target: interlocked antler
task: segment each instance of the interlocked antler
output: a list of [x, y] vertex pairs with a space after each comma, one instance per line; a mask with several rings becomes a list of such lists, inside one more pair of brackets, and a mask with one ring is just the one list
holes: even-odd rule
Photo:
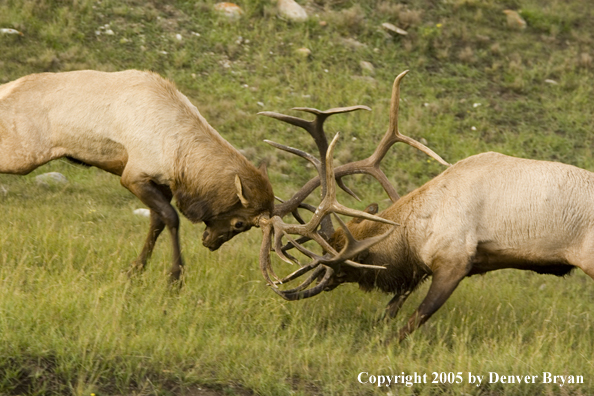
[[[286, 299], [292, 300], [310, 297], [319, 293], [326, 287], [335, 271], [343, 264], [352, 266], [379, 269], [384, 269], [383, 267], [360, 264], [350, 261], [350, 259], [386, 237], [392, 232], [397, 224], [391, 221], [360, 211], [348, 208], [339, 203], [336, 198], [336, 187], [333, 166], [333, 151], [339, 136], [337, 134], [324, 154], [326, 158], [325, 165], [319, 164], [318, 169], [321, 169], [323, 197], [322, 201], [314, 213], [311, 220], [305, 224], [286, 224], [278, 215], [271, 218], [262, 217], [259, 223], [263, 230], [263, 242], [260, 253], [260, 262], [262, 273], [269, 284], [273, 286], [273, 290]], [[389, 231], [379, 236], [360, 241], [354, 239], [342, 221], [337, 217], [347, 236], [347, 242], [341, 252], [336, 252], [316, 230], [324, 218], [331, 213], [363, 218], [394, 225]], [[285, 237], [300, 251], [314, 261], [283, 280], [278, 279], [271, 268], [270, 259], [271, 240], [274, 232], [274, 249], [284, 261], [293, 262], [284, 253], [282, 246], [282, 238]], [[288, 234], [298, 234], [315, 241], [328, 253], [322, 257], [310, 251], [292, 239]], [[277, 289], [276, 283], [271, 280], [270, 275], [277, 279], [278, 284], [293, 279], [315, 269], [314, 273], [304, 282], [295, 289], [282, 291]], [[315, 287], [305, 290], [322, 273], [324, 274], [322, 279]]]
[[[365, 106], [357, 106], [338, 108], [322, 111], [310, 108], [297, 108], [293, 109], [313, 113], [317, 117], [312, 121], [272, 112], [259, 113], [303, 128], [314, 138], [320, 155], [320, 159], [301, 150], [269, 141], [266, 141], [275, 147], [302, 157], [311, 162], [318, 172], [318, 176], [310, 180], [289, 200], [276, 206], [270, 217], [262, 216], [260, 222], [263, 232], [263, 241], [260, 253], [260, 266], [264, 277], [276, 293], [289, 300], [307, 298], [321, 293], [342, 265], [346, 265], [361, 268], [385, 269], [381, 267], [361, 264], [349, 260], [388, 236], [398, 224], [367, 213], [347, 208], [336, 201], [336, 184], [348, 193], [357, 198], [342, 182], [343, 176], [360, 173], [369, 174], [378, 180], [393, 202], [400, 197], [378, 165], [395, 142], [403, 142], [420, 150], [445, 165], [450, 165], [429, 148], [409, 137], [400, 134], [397, 123], [400, 93], [400, 82], [407, 72], [407, 70], [396, 77], [393, 87], [390, 110], [390, 122], [388, 130], [373, 154], [366, 159], [346, 164], [333, 169], [332, 157], [338, 133], [329, 146], [323, 128], [323, 123], [330, 115], [349, 112], [361, 109], [370, 110]], [[327, 242], [329, 230], [322, 232], [317, 230], [322, 223], [331, 224], [329, 216], [336, 213], [391, 224], [392, 228], [380, 236], [360, 241], [355, 240], [345, 224], [335, 215], [336, 219], [345, 232], [346, 243], [342, 251], [338, 252]], [[313, 260], [310, 264], [302, 267], [282, 280], [277, 277], [271, 267], [270, 253], [273, 236], [274, 238], [274, 250], [281, 259], [290, 263], [297, 261], [286, 253], [282, 243], [283, 236], [301, 252]], [[317, 209], [302, 203], [320, 184], [322, 188], [322, 201]], [[310, 271], [314, 271], [303, 283], [294, 289], [281, 291], [276, 285], [298, 278]], [[326, 253], [322, 257], [303, 247], [300, 243], [312, 239], [321, 246]], [[314, 212], [312, 219], [306, 224], [297, 214], [297, 207], [306, 207]], [[281, 218], [292, 212], [301, 224], [297, 225], [284, 223]], [[303, 236], [297, 241], [293, 240], [288, 234], [297, 234]], [[311, 283], [322, 277], [317, 286], [307, 289]], [[276, 282], [271, 281], [272, 276]]]

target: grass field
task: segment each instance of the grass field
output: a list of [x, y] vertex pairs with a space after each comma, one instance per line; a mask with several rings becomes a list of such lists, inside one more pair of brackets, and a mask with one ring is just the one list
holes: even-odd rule
[[[364, 293], [351, 284], [305, 301], [285, 302], [268, 289], [258, 270], [259, 230], [243, 233], [212, 254], [200, 244], [203, 225], [182, 224], [182, 246], [187, 266], [184, 288], [169, 289], [166, 276], [171, 254], [167, 235], [161, 239], [146, 272], [129, 281], [125, 271], [141, 249], [149, 220], [131, 213], [142, 205], [110, 174], [56, 160], [25, 177], [0, 174], [0, 395], [375, 395], [589, 395], [594, 393], [594, 283], [578, 270], [566, 279], [508, 270], [466, 279], [433, 318], [401, 345], [384, 343], [405, 321], [424, 296], [425, 285], [411, 297], [397, 319], [388, 324], [378, 321], [390, 296], [376, 292]], [[293, 128], [255, 114], [263, 110], [291, 113], [292, 106], [326, 108], [359, 104], [369, 105], [373, 111], [334, 116], [328, 122], [328, 131], [343, 133], [336, 155], [339, 164], [369, 155], [387, 126], [391, 83], [398, 72], [410, 70], [402, 85], [400, 131], [422, 140], [451, 163], [488, 149], [522, 157], [560, 161], [594, 171], [594, 11], [589, 0], [432, 1], [418, 0], [408, 2], [329, 0], [302, 1], [311, 15], [306, 23], [291, 23], [276, 17], [274, 3], [262, 0], [238, 2], [245, 11], [240, 21], [230, 22], [213, 12], [214, 1], [1, 0], [0, 27], [18, 29], [23, 35], [0, 34], [0, 84], [36, 72], [92, 69], [112, 71], [133, 68], [153, 70], [173, 80], [217, 130], [255, 163], [266, 159], [276, 195], [286, 197], [312, 175], [311, 168], [261, 142], [266, 138], [311, 150], [310, 138]], [[444, 170], [440, 165], [408, 147], [394, 147], [382, 166], [403, 195]], [[377, 183], [358, 176], [347, 183], [364, 198], [361, 204], [339, 197], [360, 209], [373, 200], [387, 205]], [[426, 374], [426, 383], [377, 387], [380, 376]], [[43, 187], [34, 182], [36, 174], [58, 170], [69, 179], [68, 185]], [[508, 28], [504, 9], [520, 10], [528, 25], [524, 31]], [[386, 21], [408, 30], [408, 36], [390, 37], [380, 27]], [[543, 383], [545, 372], [584, 383]], [[308, 59], [294, 52], [303, 46], [313, 51]], [[359, 61], [372, 62], [375, 71], [363, 71]], [[538, 376], [535, 384], [517, 383], [526, 376]], [[476, 376], [484, 376], [480, 386], [469, 382]], [[497, 373], [499, 380], [489, 384], [489, 373]]]

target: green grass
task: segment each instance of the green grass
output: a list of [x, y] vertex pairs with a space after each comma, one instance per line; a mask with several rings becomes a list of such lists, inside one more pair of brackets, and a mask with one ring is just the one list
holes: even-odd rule
[[[130, 281], [124, 274], [142, 246], [149, 220], [131, 214], [141, 204], [109, 174], [56, 161], [24, 177], [0, 175], [0, 210], [3, 225], [0, 234], [0, 395], [258, 394], [267, 395], [586, 395], [594, 393], [592, 281], [580, 271], [564, 279], [511, 270], [466, 279], [442, 309], [401, 346], [382, 342], [399, 328], [422, 299], [426, 285], [411, 297], [397, 319], [387, 325], [378, 321], [389, 296], [348, 285], [303, 302], [284, 302], [268, 289], [258, 270], [259, 230], [240, 235], [213, 254], [200, 245], [202, 227], [182, 223], [182, 242], [187, 268], [184, 288], [178, 291], [167, 287], [170, 250], [167, 234], [163, 236], [145, 273]], [[230, 23], [212, 12], [213, 1], [148, 2], [115, 0], [5, 0], [0, 3], [0, 27], [18, 28], [24, 36], [0, 35], [0, 83], [43, 71], [150, 69], [172, 79], [219, 132], [253, 161], [267, 160], [276, 195], [286, 197], [313, 174], [303, 163], [262, 143], [265, 138], [312, 150], [310, 138], [294, 128], [255, 114], [262, 109], [297, 114], [289, 109], [298, 106], [326, 108], [359, 104], [369, 105], [373, 111], [333, 116], [326, 131], [343, 133], [336, 154], [338, 163], [369, 156], [387, 126], [391, 84], [398, 72], [410, 70], [402, 85], [400, 131], [421, 140], [452, 163], [475, 153], [491, 150], [522, 157], [561, 161], [594, 171], [593, 144], [594, 11], [587, 0], [507, 1], [411, 1], [403, 5], [388, 1], [317, 0], [308, 2], [314, 16], [306, 23], [294, 24], [275, 18], [273, 4], [265, 0], [238, 2], [246, 12], [240, 22]], [[401, 194], [413, 190], [443, 170], [440, 165], [408, 147], [394, 147], [382, 165]], [[464, 384], [428, 384], [382, 388], [356, 381], [362, 371], [371, 375], [420, 374], [463, 372]], [[558, 375], [583, 375], [584, 384], [468, 384], [467, 374], [541, 375], [546, 371]], [[376, 182], [357, 176], [347, 183], [365, 199], [361, 204], [339, 198], [359, 208], [384, 197]], [[63, 172], [71, 182], [64, 187], [37, 187], [34, 175], [53, 170]], [[529, 26], [522, 32], [507, 28], [503, 9], [520, 10]], [[384, 21], [406, 28], [409, 36], [388, 38], [379, 27]], [[364, 59], [376, 66], [372, 79], [366, 78], [358, 63]], [[309, 60], [294, 53], [300, 46], [311, 49]], [[348, 37], [366, 45], [355, 50], [344, 42]]]

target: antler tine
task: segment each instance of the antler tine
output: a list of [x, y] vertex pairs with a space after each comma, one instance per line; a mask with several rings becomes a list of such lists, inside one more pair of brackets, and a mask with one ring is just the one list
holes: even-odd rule
[[297, 278], [306, 273], [312, 270], [312, 269], [321, 268], [317, 262], [313, 262], [309, 264], [300, 268], [284, 278], [280, 281], [278, 282], [281, 284], [285, 283]]
[[361, 199], [349, 188], [345, 185], [341, 177], [337, 177], [337, 183], [340, 188], [348, 194], [354, 198], [358, 201], [361, 202]]
[[372, 158], [371, 162], [379, 164], [384, 157], [390, 147], [397, 142], [403, 142], [423, 152], [436, 160], [443, 165], [448, 166], [450, 165], [432, 150], [421, 143], [407, 136], [401, 134], [398, 129], [398, 119], [400, 95], [400, 85], [401, 81], [408, 72], [408, 69], [398, 75], [394, 81], [392, 92], [390, 108], [390, 118], [389, 127], [387, 132], [371, 157]]
[[334, 181], [335, 177], [333, 166], [333, 153], [339, 137], [339, 133], [337, 133], [328, 148], [328, 154], [326, 158], [326, 175], [323, 185], [325, 184], [327, 193], [324, 198], [318, 210], [327, 212], [326, 214], [330, 212], [339, 213], [353, 217], [357, 217], [393, 225], [397, 226], [398, 224], [386, 219], [358, 210], [348, 208], [338, 202], [336, 198], [336, 190]]
[[312, 122], [300, 118], [269, 111], [258, 112], [257, 114], [277, 119], [284, 122], [300, 127], [306, 130]]
[[295, 107], [291, 109], [293, 110], [302, 111], [317, 115], [325, 115], [326, 117], [334, 114], [345, 113], [354, 111], [359, 110], [364, 110], [371, 111], [370, 107], [363, 105], [357, 105], [353, 106], [343, 107], [328, 109], [330, 110], [322, 111], [314, 108], [302, 107]]
[[284, 294], [290, 294], [295, 293], [301, 291], [305, 289], [324, 271], [324, 267], [322, 266], [317, 266], [314, 270], [306, 280], [296, 287], [292, 289], [282, 290], [281, 292]]
[[272, 290], [286, 300], [292, 301], [309, 298], [321, 293], [326, 287], [334, 275], [334, 271], [331, 267], [323, 266], [325, 270], [324, 276], [322, 280], [314, 287], [309, 289], [297, 292], [289, 293], [284, 292], [278, 289], [273, 288]]
[[298, 149], [288, 146], [280, 144], [270, 140], [265, 139], [264, 142], [274, 147], [287, 152], [294, 154], [303, 158], [307, 160], [313, 164], [320, 174], [321, 171], [321, 161], [312, 155], [302, 150]]
[[339, 254], [335, 256], [330, 260], [323, 260], [322, 263], [331, 267], [336, 263], [341, 263], [358, 268], [381, 269], [385, 269], [385, 267], [361, 264], [360, 264], [347, 259], [354, 257], [358, 254], [366, 250], [388, 237], [396, 228], [396, 226], [392, 226], [388, 231], [378, 236], [364, 239], [360, 241], [356, 240], [344, 222], [337, 215], [333, 215], [339, 223], [345, 234], [346, 242], [344, 247]]
[[[308, 121], [300, 118], [269, 111], [261, 112], [257, 114], [274, 118], [305, 129], [313, 138], [319, 151], [321, 162], [321, 167], [325, 167], [325, 161], [328, 144], [326, 136], [324, 132], [323, 125], [326, 119], [331, 115], [345, 113], [360, 110], [371, 110], [368, 106], [360, 105], [353, 106], [334, 108], [324, 111], [313, 108], [303, 107], [296, 107], [291, 110], [307, 112], [316, 116], [314, 120]], [[293, 148], [268, 141], [266, 142], [278, 148], [292, 153], [302, 157], [313, 163], [318, 170], [318, 174], [324, 173], [317, 163], [317, 159], [313, 160], [314, 157], [304, 151]], [[303, 196], [301, 196], [296, 199], [291, 199], [289, 203], [285, 203], [277, 206], [284, 208], [291, 207], [304, 199], [319, 185], [317, 184]], [[358, 197], [340, 181], [339, 186], [344, 189], [347, 193], [358, 199]], [[294, 208], [285, 212], [279, 212], [275, 207], [275, 214], [282, 216], [293, 211]], [[322, 196], [325, 192], [322, 188]]]
[[325, 121], [330, 115], [350, 112], [358, 110], [371, 110], [368, 106], [357, 105], [359, 106], [354, 106], [335, 108], [323, 111], [314, 108], [302, 107], [296, 107], [291, 110], [308, 112], [316, 116], [314, 120], [310, 121], [295, 117], [273, 112], [259, 112], [258, 115], [263, 115], [283, 121], [300, 127], [306, 130], [313, 138], [317, 146], [323, 163], [325, 158], [328, 145], [326, 136], [323, 129], [323, 125]]
[[262, 242], [259, 257], [260, 269], [263, 276], [267, 283], [275, 288], [277, 287], [275, 283], [270, 279], [269, 272], [272, 271], [271, 264], [270, 256], [271, 246], [271, 241], [272, 225], [267, 217], [261, 217], [259, 223], [262, 230], [263, 234]]

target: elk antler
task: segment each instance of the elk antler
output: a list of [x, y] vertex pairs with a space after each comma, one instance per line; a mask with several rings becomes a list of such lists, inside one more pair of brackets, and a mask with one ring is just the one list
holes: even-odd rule
[[[342, 182], [342, 177], [354, 174], [369, 174], [377, 179], [393, 202], [399, 199], [399, 195], [391, 184], [379, 165], [392, 145], [398, 142], [403, 142], [422, 151], [444, 165], [449, 166], [438, 154], [421, 143], [407, 136], [401, 134], [398, 129], [398, 120], [400, 93], [400, 82], [409, 71], [405, 71], [396, 76], [393, 86], [390, 109], [390, 121], [388, 130], [372, 155], [366, 159], [342, 165], [335, 169], [335, 176], [340, 187], [350, 194], [356, 197]], [[294, 108], [294, 110], [306, 111], [316, 115], [316, 119], [312, 121], [307, 121], [299, 118], [272, 112], [261, 112], [257, 114], [268, 116], [304, 128], [313, 136], [315, 141], [326, 142], [322, 127], [325, 120], [329, 115], [348, 112], [361, 109], [370, 110], [367, 106], [352, 106], [328, 110], [323, 112], [315, 109], [305, 108]], [[282, 217], [294, 211], [306, 197], [320, 185], [320, 179], [318, 175], [309, 181], [287, 201], [275, 206], [273, 214]], [[275, 147], [298, 155], [309, 160], [317, 167], [314, 157], [300, 150], [272, 142], [265, 141]], [[323, 161], [323, 153], [327, 147], [327, 143], [318, 146]]]
[[[260, 252], [260, 266], [264, 277], [277, 293], [286, 299], [291, 300], [310, 297], [320, 293], [330, 281], [335, 271], [343, 264], [358, 267], [377, 269], [384, 269], [384, 267], [359, 264], [349, 260], [350, 259], [386, 237], [395, 229], [396, 223], [368, 213], [348, 208], [339, 203], [336, 198], [336, 189], [333, 165], [333, 154], [339, 135], [338, 133], [328, 147], [325, 157], [324, 166], [319, 166], [322, 183], [322, 189], [325, 193], [321, 202], [308, 223], [304, 224], [287, 224], [278, 216], [269, 217], [263, 216], [259, 223], [263, 231], [263, 241]], [[391, 229], [380, 236], [359, 241], [354, 239], [342, 221], [337, 218], [347, 234], [347, 242], [341, 252], [336, 252], [318, 232], [317, 228], [325, 217], [331, 213], [363, 218], [393, 225]], [[274, 249], [283, 261], [292, 262], [283, 252], [282, 243], [282, 238], [285, 237], [299, 250], [314, 261], [281, 281], [275, 274], [270, 265], [270, 255], [272, 234], [274, 234]], [[319, 256], [304, 247], [291, 238], [288, 234], [299, 234], [318, 243], [327, 253], [323, 256]], [[282, 291], [277, 288], [276, 283], [271, 280], [270, 274], [280, 283], [293, 279], [315, 269], [314, 273], [298, 287], [294, 289]], [[305, 290], [320, 274], [324, 273], [322, 280], [315, 287]]]
[[[391, 146], [397, 142], [403, 142], [420, 150], [445, 165], [450, 165], [429, 148], [409, 137], [403, 135], [399, 132], [397, 123], [400, 94], [400, 83], [407, 70], [396, 77], [393, 86], [390, 109], [390, 121], [388, 130], [372, 155], [366, 159], [346, 164], [333, 169], [333, 152], [337, 141], [338, 133], [329, 145], [323, 129], [324, 122], [330, 115], [349, 112], [361, 109], [370, 110], [367, 106], [356, 106], [336, 108], [325, 111], [309, 108], [295, 108], [293, 109], [312, 113], [317, 117], [312, 121], [272, 112], [263, 112], [259, 113], [303, 128], [313, 137], [319, 151], [320, 159], [301, 150], [266, 140], [272, 146], [297, 155], [311, 162], [319, 174], [308, 182], [287, 201], [275, 206], [270, 216], [264, 215], [260, 218], [260, 225], [263, 231], [263, 240], [260, 252], [260, 266], [264, 277], [276, 293], [289, 300], [307, 298], [322, 292], [342, 265], [379, 270], [385, 267], [361, 264], [351, 261], [352, 258], [385, 238], [394, 230], [397, 224], [377, 216], [345, 207], [336, 201], [336, 184], [356, 199], [356, 195], [343, 184], [342, 177], [353, 174], [370, 174], [378, 180], [393, 202], [400, 198], [379, 165]], [[391, 224], [390, 230], [380, 236], [357, 241], [336, 213]], [[272, 268], [270, 258], [271, 248], [284, 261], [292, 264], [298, 260], [286, 253], [289, 247], [294, 247], [314, 261], [282, 279], [278, 278]], [[346, 244], [342, 250], [338, 253], [327, 241], [332, 230], [329, 214], [333, 214], [345, 232]], [[303, 200], [320, 185], [322, 189], [322, 201], [317, 208], [303, 204]], [[281, 290], [276, 286], [295, 279], [313, 270], [312, 274], [296, 288], [288, 290]], [[322, 257], [300, 245], [306, 240], [313, 240], [321, 246], [325, 253]], [[311, 220], [305, 224], [297, 212], [298, 207], [303, 207], [314, 212]], [[291, 212], [300, 224], [287, 224], [281, 219]], [[317, 285], [307, 290], [313, 281], [321, 278]], [[303, 236], [295, 241], [289, 234], [297, 234]], [[283, 237], [290, 241], [285, 247], [282, 243]], [[322, 225], [323, 230], [317, 230]]]

